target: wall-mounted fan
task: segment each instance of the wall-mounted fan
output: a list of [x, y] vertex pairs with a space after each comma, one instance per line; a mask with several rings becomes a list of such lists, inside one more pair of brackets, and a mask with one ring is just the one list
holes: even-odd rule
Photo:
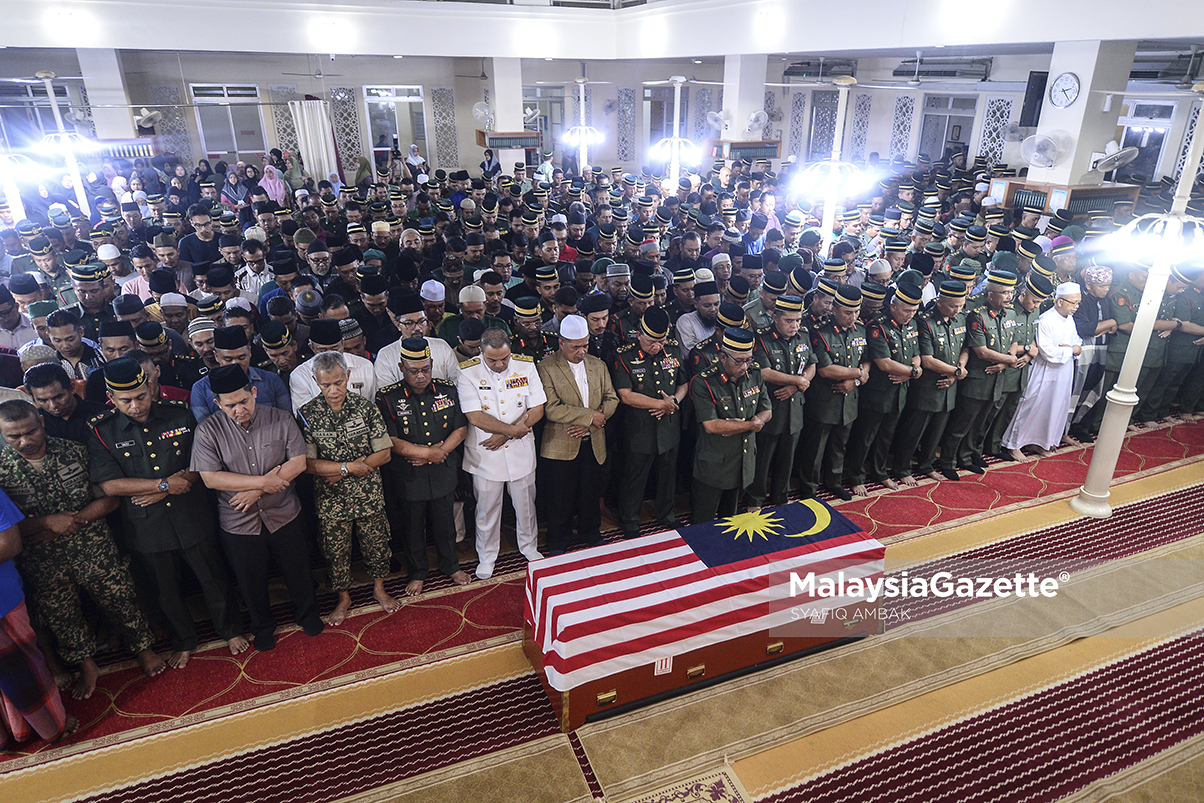
[[707, 124], [719, 134], [723, 134], [730, 127], [732, 120], [732, 114], [725, 109], [717, 112], [715, 111], [708, 112], [706, 118]]
[[1064, 156], [1064, 151], [1056, 139], [1046, 134], [1035, 134], [1023, 140], [1021, 144], [1021, 155], [1030, 166], [1038, 168], [1051, 168], [1060, 162]]
[[770, 118], [769, 114], [763, 110], [757, 110], [750, 114], [745, 131], [750, 133], [763, 128], [769, 122]]
[[162, 120], [162, 113], [159, 111], [152, 111], [145, 107], [141, 107], [138, 114], [134, 115], [134, 121], [137, 128], [154, 132], [154, 126]]
[[492, 130], [493, 126], [493, 116], [489, 104], [483, 101], [474, 104], [472, 108], [472, 112], [475, 119], [482, 123], [484, 130]]

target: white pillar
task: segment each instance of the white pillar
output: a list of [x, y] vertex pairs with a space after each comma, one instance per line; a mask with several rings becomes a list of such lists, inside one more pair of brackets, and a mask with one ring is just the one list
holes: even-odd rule
[[1069, 152], [1052, 168], [1030, 168], [1029, 178], [1035, 181], [1063, 185], [1076, 185], [1090, 169], [1091, 153], [1103, 151], [1106, 142], [1114, 138], [1121, 103], [1113, 102], [1111, 111], [1103, 111], [1104, 96], [1093, 92], [1097, 89], [1119, 90], [1122, 94], [1127, 85], [1136, 47], [1135, 41], [1109, 41], [1088, 40], [1055, 43], [1049, 69], [1049, 87], [1065, 72], [1073, 73], [1079, 79], [1080, 89], [1078, 97], [1066, 108], [1057, 108], [1050, 101], [1048, 88], [1043, 101], [1037, 132], [1061, 138]]
[[729, 112], [731, 121], [729, 128], [721, 137], [727, 140], [740, 141], [761, 140], [763, 131], [759, 128], [750, 132], [746, 131], [749, 117], [754, 111], [764, 110], [767, 63], [768, 55], [726, 55], [724, 65], [723, 108]]
[[[494, 118], [494, 130], [505, 132], [515, 132], [524, 130], [523, 115], [523, 91], [521, 58], [492, 58], [489, 67], [491, 97], [490, 103]], [[499, 150], [496, 154], [504, 174], [512, 174], [515, 162], [525, 161], [525, 152], [520, 149]], [[468, 163], [475, 163], [475, 160], [464, 160]]]
[[113, 49], [93, 48], [77, 48], [76, 53], [87, 92], [98, 139], [103, 140], [126, 140], [135, 138], [137, 134], [133, 119], [133, 110], [129, 108], [97, 108], [106, 105], [125, 107], [130, 104], [117, 51]]

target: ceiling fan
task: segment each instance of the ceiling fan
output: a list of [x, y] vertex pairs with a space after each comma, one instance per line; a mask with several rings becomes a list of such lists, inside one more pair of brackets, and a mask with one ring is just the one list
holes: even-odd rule
[[683, 84], [691, 84], [711, 86], [724, 86], [724, 82], [720, 81], [709, 81], [696, 79], [695, 77], [686, 78], [683, 76], [672, 76], [667, 79], [643, 81], [642, 84], [648, 86]]
[[84, 80], [82, 76], [61, 76], [56, 74], [52, 71], [39, 71], [34, 76], [5, 78], [0, 78], [0, 81], [12, 83], [29, 84], [43, 84], [47, 79], [64, 81], [67, 80]]
[[[282, 72], [282, 75], [297, 76], [307, 76], [315, 80], [321, 80], [327, 77], [342, 77], [342, 74], [322, 73], [320, 62], [313, 71], [304, 73], [298, 72]], [[307, 55], [307, 68], [309, 63]]]

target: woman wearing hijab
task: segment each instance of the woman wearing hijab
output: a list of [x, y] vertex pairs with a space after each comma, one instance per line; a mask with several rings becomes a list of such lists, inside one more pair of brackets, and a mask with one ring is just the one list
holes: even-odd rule
[[259, 186], [265, 191], [269, 198], [282, 206], [287, 205], [286, 200], [290, 194], [289, 189], [285, 182], [281, 179], [275, 166], [270, 164], [264, 167], [264, 176], [259, 182]]
[[416, 144], [411, 144], [408, 154], [405, 161], [407, 170], [411, 179], [417, 183], [418, 176], [428, 172], [426, 162], [419, 154], [418, 148]]
[[144, 190], [150, 195], [161, 194], [164, 190], [161, 174], [153, 166], [146, 166], [139, 171]]
[[367, 157], [361, 156], [357, 158], [357, 168], [353, 183], [355, 187], [360, 188], [364, 187], [372, 182], [374, 173], [371, 163]]
[[500, 163], [491, 149], [485, 149], [484, 153], [485, 159], [479, 164], [482, 171], [482, 177], [487, 181], [492, 181], [501, 171]]
[[277, 169], [278, 173], [283, 173], [287, 168], [284, 156], [279, 148], [273, 148], [269, 150], [270, 164]]
[[229, 171], [226, 182], [222, 184], [221, 193], [221, 198], [222, 202], [236, 209], [246, 205], [248, 194], [247, 188], [240, 179], [236, 171]]
[[245, 169], [245, 173], [243, 180], [249, 191], [253, 188], [261, 185], [262, 178], [258, 167], [252, 164], [248, 164]]
[[341, 190], [343, 184], [337, 172], [331, 172], [329, 178], [329, 182], [331, 185], [332, 193], [337, 196]]
[[298, 158], [291, 156], [285, 156], [286, 170], [283, 175], [283, 179], [290, 189], [291, 194], [297, 190], [305, 187], [306, 180], [311, 178], [307, 172], [305, 171]]

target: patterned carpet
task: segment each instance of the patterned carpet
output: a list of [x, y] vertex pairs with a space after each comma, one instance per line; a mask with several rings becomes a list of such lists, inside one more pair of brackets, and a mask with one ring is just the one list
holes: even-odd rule
[[[283, 628], [276, 651], [230, 656], [219, 641], [205, 646], [186, 670], [148, 681], [129, 663], [111, 658], [93, 700], [67, 705], [82, 721], [80, 733], [58, 746], [32, 745], [23, 753], [0, 755], [0, 796], [4, 796], [4, 775], [138, 741], [147, 736], [188, 731], [190, 726], [233, 718], [453, 658], [515, 643], [521, 638], [523, 559], [514, 553], [501, 556], [494, 580], [460, 589], [433, 575], [426, 594], [390, 617], [370, 604], [370, 586], [361, 584], [353, 593], [360, 608], [342, 625], [312, 640], [293, 627]], [[216, 801], [331, 801], [360, 793], [373, 801], [372, 789], [478, 762], [486, 787], [490, 754], [543, 743], [559, 731], [534, 674], [522, 674], [455, 694], [441, 696], [310, 734], [307, 721], [299, 736], [252, 749], [88, 798], [95, 801], [174, 800]], [[1091, 450], [1066, 449], [1049, 458], [1024, 464], [995, 463], [985, 475], [962, 474], [962, 482], [931, 482], [838, 505], [843, 513], [891, 544], [1070, 496], [1084, 478]], [[1078, 520], [1043, 531], [907, 567], [913, 576], [974, 564], [981, 571], [1022, 562], [1074, 572], [1201, 532], [1194, 514], [1204, 510], [1204, 489], [1193, 487], [1166, 494], [1157, 505], [1129, 505], [1107, 521]], [[1187, 424], [1148, 430], [1129, 437], [1117, 478], [1134, 479], [1189, 464], [1204, 457], [1204, 426]], [[574, 733], [556, 756], [576, 767], [581, 788], [570, 794], [598, 798], [604, 793], [582, 741]], [[965, 601], [944, 600], [909, 611], [913, 620], [934, 617], [956, 609]], [[282, 622], [291, 621], [287, 603], [277, 613]], [[396, 594], [405, 581], [394, 577], [388, 582]], [[410, 799], [400, 794], [379, 800]], [[230, 785], [231, 774], [245, 781]]]

